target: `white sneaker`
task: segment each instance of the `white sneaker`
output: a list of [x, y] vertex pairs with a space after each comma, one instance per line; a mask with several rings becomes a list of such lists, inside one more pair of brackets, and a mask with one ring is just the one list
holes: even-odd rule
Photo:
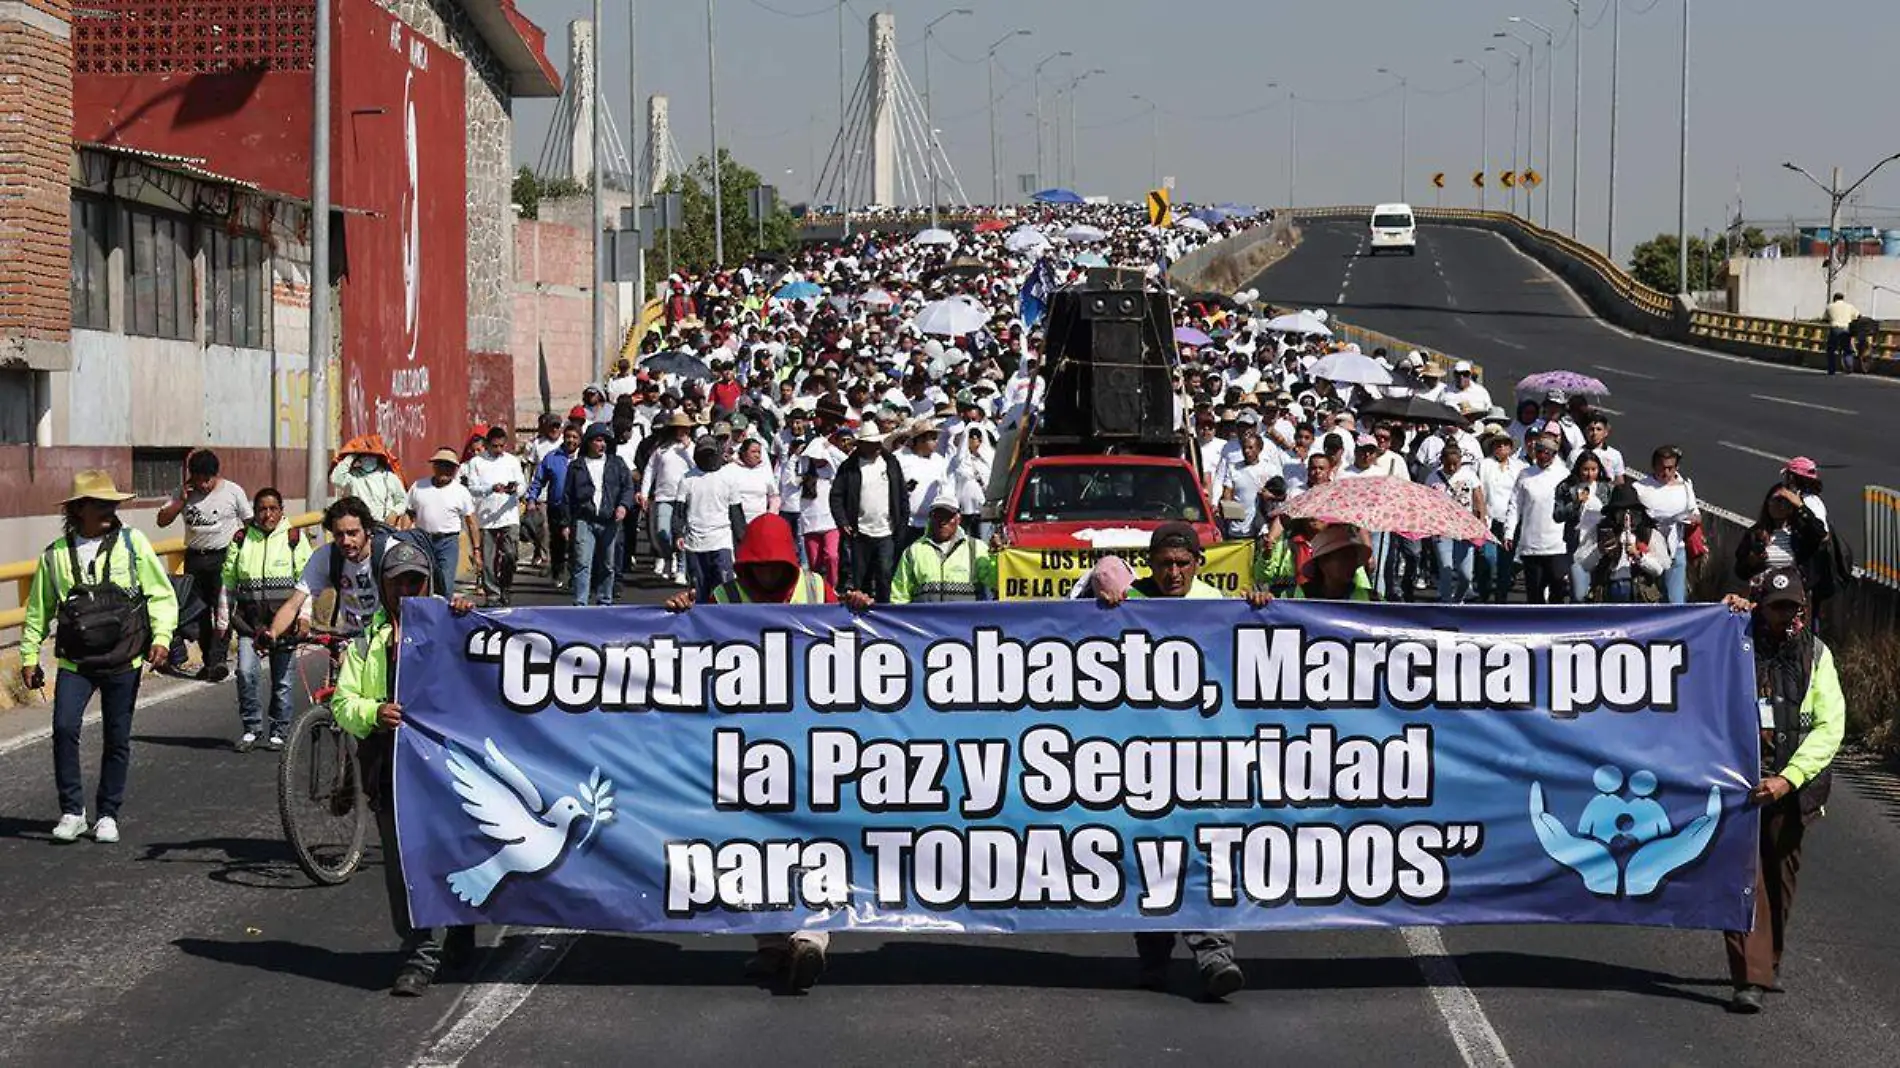
[[120, 838], [116, 820], [112, 817], [101, 817], [93, 827], [93, 836], [95, 841], [99, 843], [110, 844], [119, 842]]
[[684, 587], [691, 584], [684, 568], [676, 569], [671, 576], [676, 585]]
[[653, 562], [652, 573], [658, 576], [665, 576], [667, 572], [667, 563], [663, 558], [656, 557]]
[[88, 830], [88, 824], [83, 814], [63, 814], [52, 830], [52, 836], [56, 841], [65, 842], [73, 842]]

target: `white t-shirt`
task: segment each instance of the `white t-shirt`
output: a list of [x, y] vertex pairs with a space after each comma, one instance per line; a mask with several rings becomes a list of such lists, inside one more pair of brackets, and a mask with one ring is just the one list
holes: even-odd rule
[[605, 455], [598, 457], [584, 457], [581, 461], [590, 478], [593, 491], [593, 504], [595, 515], [599, 516], [603, 502], [604, 486]]
[[799, 529], [802, 534], [821, 534], [836, 529], [836, 522], [829, 505], [830, 490], [839, 466], [844, 460], [844, 454], [821, 438], [809, 442], [800, 461], [802, 472], [814, 473], [814, 494], [810, 497], [802, 496], [802, 486], [791, 499], [797, 502], [799, 514]]
[[181, 514], [185, 528], [186, 547], [191, 550], [214, 551], [228, 547], [234, 536], [252, 517], [253, 511], [248, 497], [243, 489], [229, 479], [222, 479], [207, 493], [190, 492], [183, 497], [184, 506]]
[[1285, 465], [1275, 450], [1275, 458], [1269, 459], [1264, 451], [1255, 463], [1248, 465], [1242, 459], [1226, 467], [1219, 497], [1225, 499], [1225, 490], [1232, 489], [1236, 501], [1245, 507], [1247, 513], [1235, 526], [1236, 530], [1243, 531], [1250, 536], [1253, 532], [1257, 517], [1260, 492], [1269, 480], [1283, 472]]
[[861, 481], [858, 505], [859, 519], [857, 533], [865, 537], [885, 537], [893, 534], [893, 518], [890, 514], [888, 465], [881, 454], [871, 462], [860, 464]]
[[[335, 628], [353, 634], [362, 632], [380, 607], [380, 595], [372, 574], [372, 558], [368, 555], [361, 561], [344, 560], [337, 596], [338, 607]], [[306, 595], [302, 613], [308, 619], [314, 600], [329, 588], [333, 555], [339, 551], [333, 542], [318, 548], [308, 560], [294, 589]]]
[[908, 451], [899, 455], [900, 466], [904, 473], [907, 488], [910, 526], [921, 529], [927, 527], [930, 504], [944, 487], [949, 465], [945, 457], [933, 454], [927, 457]]
[[722, 469], [712, 472], [696, 471], [685, 479], [681, 490], [680, 505], [684, 513], [684, 531], [679, 547], [688, 552], [710, 552], [733, 549], [730, 509], [735, 500], [733, 485]]
[[747, 467], [740, 463], [731, 463], [721, 468], [719, 474], [730, 484], [734, 500], [741, 506], [747, 523], [766, 513], [777, 483], [772, 467], [762, 461], [757, 467]]
[[416, 528], [432, 535], [456, 533], [461, 529], [464, 517], [476, 514], [476, 505], [467, 487], [458, 481], [452, 481], [446, 486], [436, 486], [431, 479], [422, 479], [411, 485], [407, 499], [407, 508], [415, 517]]
[[1468, 465], [1458, 467], [1449, 477], [1444, 473], [1442, 467], [1431, 471], [1426, 481], [1427, 486], [1445, 493], [1465, 511], [1472, 511], [1473, 500], [1482, 490], [1482, 484], [1474, 468]]
[[[462, 480], [470, 489], [471, 496], [477, 497], [477, 525], [486, 530], [518, 525], [520, 518], [520, 503], [528, 482], [520, 457], [504, 452], [492, 458], [483, 453], [475, 455], [462, 468]], [[513, 492], [504, 492], [494, 488], [512, 484]]]
[[[95, 572], [94, 565], [107, 536], [87, 538], [75, 535], [72, 543], [78, 562], [78, 573], [74, 576], [76, 581], [82, 577], [89, 583], [100, 581], [105, 577]], [[110, 536], [116, 538], [119, 533], [115, 531]]]

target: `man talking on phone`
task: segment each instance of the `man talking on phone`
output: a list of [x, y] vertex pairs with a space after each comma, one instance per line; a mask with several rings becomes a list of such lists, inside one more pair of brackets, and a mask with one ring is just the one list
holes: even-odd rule
[[480, 531], [480, 588], [488, 607], [507, 607], [511, 602], [512, 584], [517, 558], [522, 492], [527, 480], [521, 459], [509, 450], [510, 430], [498, 424], [486, 433], [483, 449], [463, 465], [463, 480], [477, 504], [476, 518]]

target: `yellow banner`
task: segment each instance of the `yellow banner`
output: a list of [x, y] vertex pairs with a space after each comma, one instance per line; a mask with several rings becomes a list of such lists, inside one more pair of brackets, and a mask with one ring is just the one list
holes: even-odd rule
[[[1100, 558], [1112, 553], [1129, 562], [1139, 577], [1147, 577], [1146, 548], [1116, 550], [1072, 549], [1010, 549], [1003, 549], [998, 556], [999, 600], [1065, 599], [1074, 583], [1089, 571]], [[1208, 547], [1198, 577], [1227, 596], [1237, 596], [1251, 587], [1254, 543], [1250, 541], [1224, 542]]]

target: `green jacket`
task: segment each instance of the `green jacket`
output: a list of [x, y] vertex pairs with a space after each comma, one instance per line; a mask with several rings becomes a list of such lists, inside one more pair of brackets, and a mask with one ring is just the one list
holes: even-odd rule
[[895, 604], [961, 602], [985, 599], [984, 590], [992, 600], [997, 588], [997, 563], [982, 542], [960, 533], [946, 551], [927, 536], [920, 537], [907, 549], [894, 570], [891, 586], [891, 602]]
[[332, 713], [339, 726], [358, 739], [366, 739], [376, 730], [378, 708], [393, 698], [393, 682], [389, 644], [395, 631], [385, 609], [379, 609], [364, 632], [352, 640], [343, 653], [336, 685], [331, 700]]
[[251, 636], [260, 625], [268, 624], [275, 612], [288, 600], [313, 550], [307, 532], [292, 546], [289, 523], [282, 521], [269, 533], [247, 523], [226, 552], [216, 616], [218, 629], [234, 628], [240, 635]]
[[[1181, 599], [1223, 599], [1223, 595], [1214, 587], [1204, 582], [1197, 577]], [[1150, 580], [1141, 580], [1129, 586], [1126, 595], [1128, 599], [1148, 599], [1150, 595], [1142, 591], [1141, 584]]]
[[[176, 597], [164, 564], [144, 534], [136, 529], [124, 528], [132, 551], [128, 554], [117, 530], [111, 536], [108, 581], [127, 590], [143, 591], [154, 645], [169, 646], [176, 625], [178, 610]], [[67, 538], [63, 536], [55, 540], [42, 554], [28, 593], [20, 652], [22, 667], [33, 667], [41, 661], [41, 648], [61, 605], [74, 584]], [[67, 671], [77, 670], [70, 661], [59, 660], [58, 667]], [[131, 667], [143, 667], [144, 658], [135, 658]], [[100, 546], [101, 555], [107, 553], [107, 545]]]
[[1846, 716], [1846, 703], [1831, 650], [1823, 646], [1814, 666], [1801, 711], [1801, 718], [1810, 724], [1808, 732], [1780, 774], [1796, 788], [1804, 786], [1828, 768], [1836, 755], [1844, 735]]

